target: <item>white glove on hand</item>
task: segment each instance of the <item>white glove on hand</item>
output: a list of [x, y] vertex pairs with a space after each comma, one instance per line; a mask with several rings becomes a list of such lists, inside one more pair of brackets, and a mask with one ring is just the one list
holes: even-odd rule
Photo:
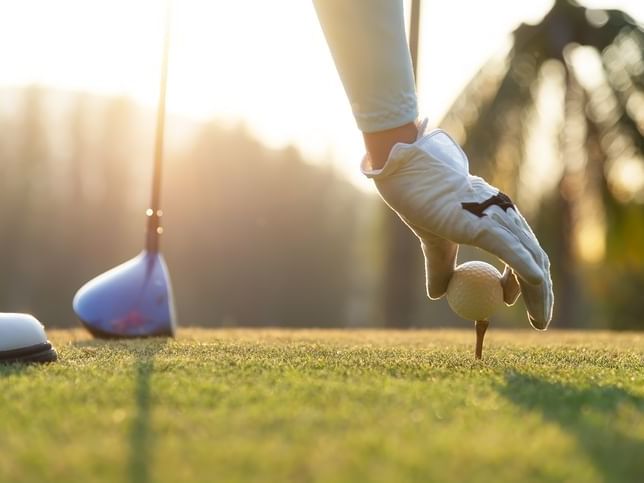
[[420, 239], [426, 265], [427, 293], [433, 299], [443, 297], [454, 269], [459, 243], [478, 247], [495, 255], [512, 268], [505, 270], [503, 280], [505, 302], [511, 305], [520, 294], [512, 270], [519, 276], [518, 280], [532, 327], [545, 331], [552, 317], [553, 299], [549, 260], [528, 224], [508, 197], [479, 177], [470, 175], [468, 159], [460, 147], [446, 132], [437, 129], [425, 134], [426, 120], [419, 128], [419, 136], [414, 144], [395, 144], [384, 167], [379, 170], [371, 170], [368, 156], [363, 160], [362, 172], [374, 180], [380, 195]]

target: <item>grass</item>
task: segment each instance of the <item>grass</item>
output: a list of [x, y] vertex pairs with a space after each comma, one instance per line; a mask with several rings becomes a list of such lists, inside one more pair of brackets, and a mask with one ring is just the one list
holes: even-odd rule
[[520, 481], [641, 482], [644, 474], [644, 335], [630, 333], [508, 332], [490, 329], [482, 362], [473, 361], [474, 331], [381, 331], [183, 330], [176, 340], [94, 341], [80, 331], [51, 331], [50, 336], [60, 351], [60, 363], [44, 366], [0, 365], [0, 482], [198, 481], [336, 482], [515, 482]]

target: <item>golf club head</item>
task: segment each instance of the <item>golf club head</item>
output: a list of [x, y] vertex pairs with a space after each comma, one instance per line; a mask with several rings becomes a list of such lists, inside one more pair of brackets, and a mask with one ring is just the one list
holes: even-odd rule
[[149, 252], [144, 250], [139, 255], [86, 283], [76, 294], [73, 301], [73, 309], [82, 323], [96, 338], [130, 338], [160, 336], [174, 336], [176, 329], [176, 320], [172, 290], [168, 270], [162, 255], [158, 252]]
[[48, 340], [43, 325], [34, 317], [28, 314], [4, 313], [0, 315], [0, 363], [15, 362], [52, 362], [57, 360], [57, 353]]

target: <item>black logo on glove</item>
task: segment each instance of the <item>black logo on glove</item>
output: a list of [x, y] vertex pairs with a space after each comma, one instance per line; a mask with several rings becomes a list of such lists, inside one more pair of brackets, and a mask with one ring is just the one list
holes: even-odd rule
[[485, 210], [491, 206], [495, 205], [506, 211], [510, 208], [515, 209], [515, 207], [511, 199], [505, 194], [499, 191], [497, 194], [482, 202], [462, 202], [461, 204], [464, 209], [472, 213], [478, 217], [482, 217], [486, 216]]

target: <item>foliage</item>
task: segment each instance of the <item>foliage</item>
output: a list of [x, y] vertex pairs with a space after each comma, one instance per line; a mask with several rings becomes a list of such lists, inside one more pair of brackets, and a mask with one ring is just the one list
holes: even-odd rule
[[[306, 322], [316, 326], [347, 325], [347, 309], [355, 282], [352, 272], [357, 269], [353, 247], [365, 233], [359, 233], [358, 211], [367, 207], [366, 199], [328, 168], [306, 164], [293, 148], [276, 151], [267, 150], [241, 130], [226, 132], [212, 125], [201, 131], [189, 152], [177, 158], [168, 175], [174, 187], [167, 191], [167, 223], [171, 229], [167, 240], [168, 254], [177, 274], [177, 291], [183, 303], [185, 320], [219, 320], [227, 324], [296, 326]], [[203, 304], [200, 310], [190, 311], [191, 304]]]
[[[294, 148], [273, 150], [260, 145], [243, 127], [227, 128], [214, 123], [206, 126], [170, 118], [168, 152], [163, 200], [167, 235], [162, 241], [177, 294], [178, 311], [183, 324], [197, 319], [213, 325], [298, 325], [305, 322], [317, 325], [346, 325], [371, 318], [370, 307], [357, 312], [350, 307], [365, 305], [363, 288], [374, 285], [356, 277], [364, 271], [364, 258], [354, 256], [359, 247], [371, 238], [369, 214], [373, 201], [336, 175], [328, 166], [308, 164]], [[2, 92], [2, 98], [15, 109], [0, 118], [0, 260], [0, 305], [3, 311], [30, 311], [50, 327], [75, 325], [70, 303], [75, 292], [88, 279], [137, 254], [143, 245], [144, 214], [149, 196], [153, 114], [126, 100], [32, 88]]]
[[[643, 328], [641, 316], [627, 308], [638, 302], [637, 290], [631, 292], [627, 280], [641, 288], [644, 278], [644, 28], [622, 11], [588, 9], [571, 0], [557, 0], [541, 21], [534, 25], [523, 24], [514, 31], [511, 48], [504, 57], [491, 59], [468, 85], [443, 121], [443, 125], [461, 140], [471, 159], [473, 171], [489, 178], [524, 207], [552, 258], [557, 302], [555, 306], [555, 325], [585, 326], [588, 306], [601, 311], [597, 319], [606, 320], [614, 328]], [[614, 285], [603, 293], [608, 296], [598, 300], [591, 287], [602, 284], [605, 273], [615, 271], [625, 274], [611, 279]], [[636, 295], [631, 299], [609, 296], [625, 290]]]

